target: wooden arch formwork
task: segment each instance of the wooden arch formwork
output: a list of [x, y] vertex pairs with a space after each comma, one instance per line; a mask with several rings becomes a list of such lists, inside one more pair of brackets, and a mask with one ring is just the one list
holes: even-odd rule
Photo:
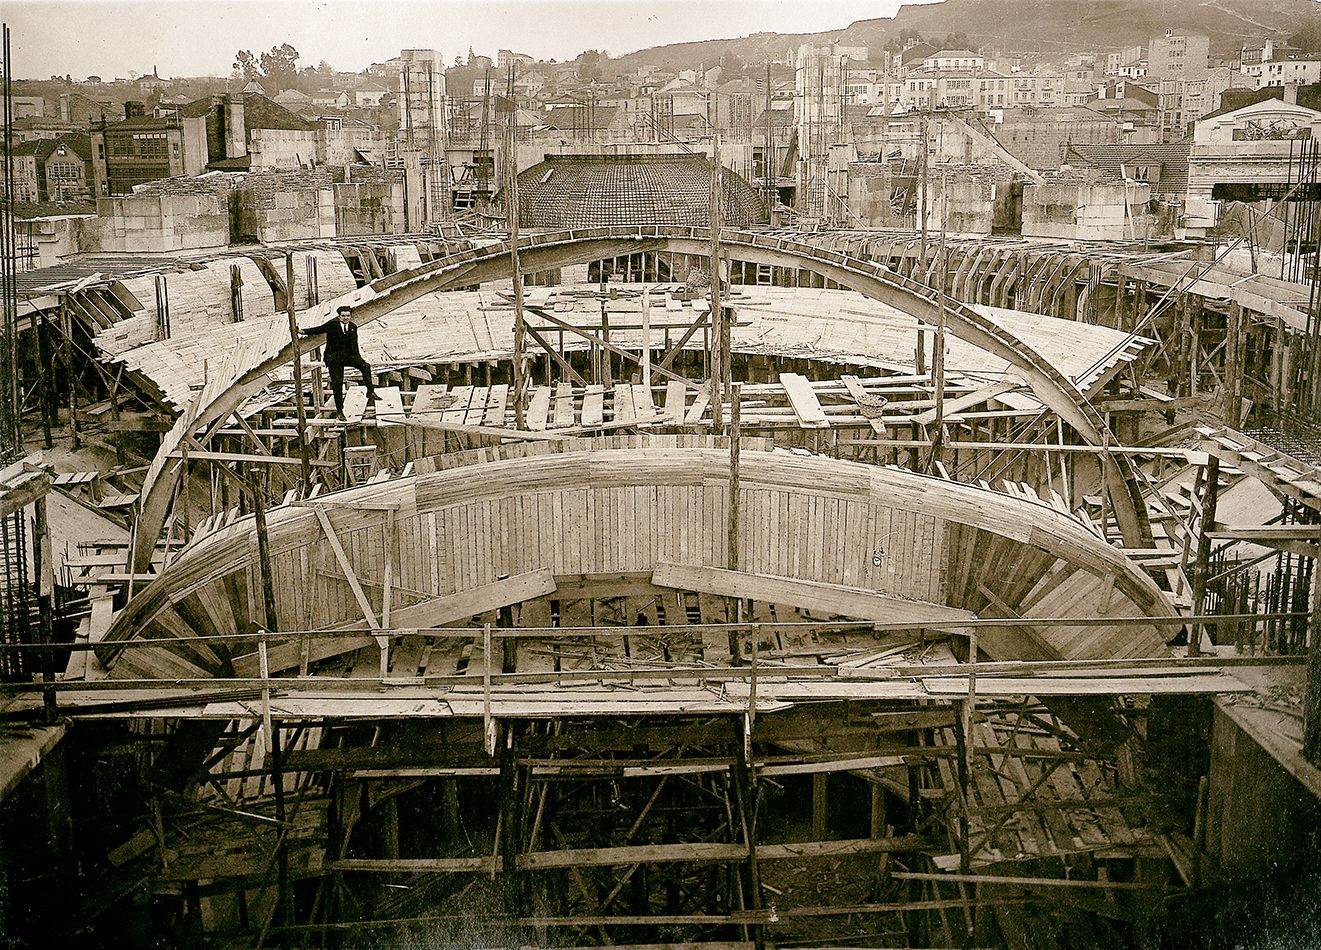
[[[1042, 403], [1090, 445], [1108, 445], [1106, 421], [1069, 379], [1022, 341], [969, 306], [953, 300], [941, 301], [933, 288], [900, 276], [876, 263], [802, 242], [743, 231], [724, 231], [720, 247], [732, 260], [812, 270], [842, 287], [894, 307], [934, 326], [942, 310], [948, 332], [1007, 361]], [[267, 385], [272, 371], [320, 344], [317, 338], [291, 343], [287, 331], [277, 325], [261, 336], [240, 340], [164, 440], [145, 477], [131, 561], [134, 572], [145, 572], [169, 514], [180, 467], [176, 454], [197, 432], [221, 423], [250, 396]], [[305, 327], [324, 322], [340, 305], [349, 304], [360, 326], [424, 295], [506, 277], [513, 271], [508, 241], [459, 252], [389, 276], [305, 312], [300, 319]], [[527, 272], [549, 270], [611, 257], [648, 252], [668, 252], [701, 256], [709, 254], [710, 236], [706, 229], [659, 227], [574, 229], [530, 235], [518, 240], [521, 265]], [[1129, 458], [1101, 452], [1100, 459], [1111, 504], [1124, 541], [1132, 547], [1149, 544], [1151, 536], [1137, 470]]]
[[[554, 594], [565, 583], [640, 578], [652, 587], [783, 604], [829, 616], [950, 629], [977, 617], [1090, 617], [1088, 625], [1000, 627], [982, 632], [981, 648], [992, 659], [1100, 659], [1168, 656], [1160, 629], [1130, 619], [1176, 615], [1167, 598], [1146, 575], [1087, 526], [1049, 506], [934, 477], [781, 450], [744, 452], [739, 468], [737, 554], [731, 558], [729, 539], [731, 457], [718, 441], [669, 436], [606, 439], [502, 448], [473, 464], [386, 479], [273, 509], [266, 516], [275, 616], [266, 616], [255, 519], [244, 517], [194, 540], [118, 614], [98, 652], [115, 678], [186, 678], [257, 674], [252, 639], [229, 637], [257, 630], [344, 632], [310, 642], [276, 641], [268, 657], [271, 674], [374, 645], [373, 630], [428, 628], [467, 623], [477, 615]], [[170, 640], [158, 647], [126, 649], [116, 645], [134, 638]], [[1109, 627], [1097, 618], [1130, 618]]]

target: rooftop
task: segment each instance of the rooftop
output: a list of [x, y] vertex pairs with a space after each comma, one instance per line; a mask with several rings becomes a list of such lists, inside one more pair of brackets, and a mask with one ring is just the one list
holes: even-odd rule
[[[598, 226], [664, 224], [703, 227], [709, 224], [711, 163], [704, 155], [677, 154], [644, 156], [588, 155], [551, 156], [519, 174], [521, 223], [528, 227]], [[723, 177], [726, 202], [726, 224], [742, 226], [767, 222], [767, 210], [750, 184], [728, 169]]]

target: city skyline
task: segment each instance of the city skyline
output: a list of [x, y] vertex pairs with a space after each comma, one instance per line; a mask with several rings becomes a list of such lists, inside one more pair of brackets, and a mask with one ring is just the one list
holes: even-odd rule
[[720, 0], [708, 3], [680, 0], [644, 4], [635, 0], [524, 0], [520, 2], [373, 2], [358, 0], [306, 3], [235, 0], [220, 3], [96, 2], [28, 2], [8, 2], [3, 18], [10, 25], [16, 78], [100, 75], [107, 79], [158, 70], [161, 76], [228, 76], [237, 50], [261, 52], [288, 42], [298, 50], [303, 67], [324, 61], [343, 71], [359, 71], [398, 54], [401, 48], [432, 48], [444, 53], [447, 62], [471, 49], [493, 56], [498, 48], [512, 49], [542, 59], [570, 60], [586, 49], [602, 49], [614, 56], [671, 43], [722, 39], [766, 31], [792, 34], [844, 28], [857, 20], [894, 16], [902, 0], [830, 0], [810, 6], [787, 0]]

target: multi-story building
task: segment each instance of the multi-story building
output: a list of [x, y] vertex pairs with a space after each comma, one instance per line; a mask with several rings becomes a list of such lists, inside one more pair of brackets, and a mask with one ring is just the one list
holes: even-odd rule
[[1105, 76], [1110, 77], [1138, 78], [1134, 71], [1140, 68], [1145, 75], [1147, 58], [1145, 47], [1135, 46], [1107, 54], [1105, 65]]
[[535, 59], [531, 55], [519, 53], [505, 49], [501, 49], [497, 51], [496, 67], [503, 71], [508, 69], [511, 65], [516, 68], [534, 65]]
[[1321, 138], [1321, 112], [1296, 103], [1296, 86], [1282, 89], [1283, 98], [1267, 98], [1236, 106], [1230, 104], [1195, 121], [1189, 164], [1188, 205], [1186, 216], [1190, 227], [1208, 228], [1215, 224], [1219, 202], [1229, 200], [1253, 202], [1280, 199], [1292, 175], [1300, 140]]
[[1305, 85], [1321, 82], [1321, 56], [1314, 56], [1307, 58], [1268, 61], [1248, 67], [1247, 72], [1250, 77], [1254, 78], [1257, 88], [1263, 88]]
[[208, 159], [206, 118], [172, 116], [164, 118], [145, 117], [140, 103], [126, 103], [127, 119], [116, 123], [101, 123], [93, 127], [91, 134], [93, 177], [97, 197], [130, 194], [136, 185], [164, 178], [196, 175], [205, 171]]
[[92, 153], [90, 137], [82, 133], [62, 136], [48, 143], [43, 143], [45, 156], [38, 155], [41, 179], [44, 183], [44, 200], [61, 201], [90, 198], [92, 194]]
[[980, 70], [986, 67], [985, 57], [973, 51], [962, 49], [941, 49], [925, 57], [922, 62], [923, 72], [970, 71]]
[[1201, 78], [1209, 67], [1210, 40], [1207, 35], [1176, 33], [1172, 30], [1166, 30], [1163, 36], [1154, 37], [1148, 45], [1147, 66], [1147, 75], [1161, 79]]

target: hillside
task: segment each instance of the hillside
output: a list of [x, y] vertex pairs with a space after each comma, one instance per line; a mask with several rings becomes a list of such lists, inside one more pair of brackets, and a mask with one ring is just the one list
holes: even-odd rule
[[674, 44], [637, 51], [619, 58], [616, 65], [628, 70], [644, 64], [676, 68], [715, 63], [728, 51], [748, 64], [783, 58], [787, 51], [804, 43], [823, 43], [833, 39], [843, 44], [879, 48], [905, 30], [917, 30], [928, 37], [963, 32], [980, 47], [1047, 53], [1116, 49], [1142, 44], [1167, 29], [1201, 32], [1211, 35], [1213, 54], [1225, 53], [1266, 35], [1287, 36], [1321, 15], [1321, 3], [1316, 0], [943, 0], [937, 3], [901, 6], [894, 17], [857, 21], [841, 29], [809, 34], [754, 33], [746, 37]]

